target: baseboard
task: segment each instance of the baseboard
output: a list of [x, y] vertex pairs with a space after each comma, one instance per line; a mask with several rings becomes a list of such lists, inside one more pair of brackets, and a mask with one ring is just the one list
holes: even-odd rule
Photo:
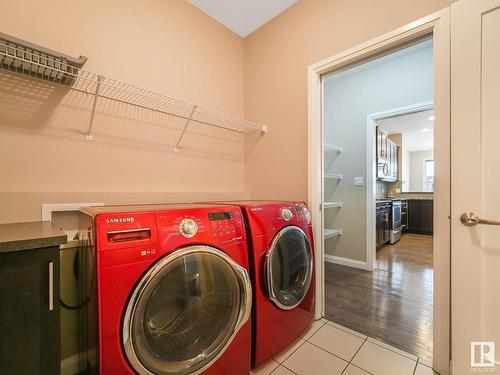
[[360, 261], [338, 256], [329, 255], [325, 254], [324, 258], [326, 262], [338, 264], [355, 268], [366, 270], [371, 270], [368, 266], [367, 262]]
[[61, 362], [61, 375], [74, 375], [79, 374], [87, 368], [87, 363], [83, 364], [81, 362], [81, 358], [83, 354], [87, 357], [87, 361], [92, 365], [90, 366], [95, 366], [97, 362], [97, 352], [95, 349], [91, 349], [86, 352], [73, 355], [69, 357], [64, 358]]

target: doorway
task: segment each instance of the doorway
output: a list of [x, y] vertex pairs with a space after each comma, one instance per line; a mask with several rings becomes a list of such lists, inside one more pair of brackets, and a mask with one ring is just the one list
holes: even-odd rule
[[[372, 297], [371, 304], [378, 309], [378, 335], [367, 334], [383, 340], [383, 334], [396, 330], [390, 321], [395, 317], [395, 305], [389, 299], [379, 298], [373, 292], [374, 281], [382, 280], [375, 270], [386, 268], [386, 275], [398, 267], [405, 287], [412, 283], [403, 267], [387, 254], [381, 253], [378, 260], [376, 254], [376, 179], [378, 166], [374, 162], [376, 148], [375, 125], [373, 129], [373, 144], [367, 134], [367, 121], [381, 120], [383, 116], [373, 116], [399, 108], [416, 107], [426, 103], [434, 107], [434, 134], [436, 149], [433, 159], [436, 163], [435, 176], [427, 175], [427, 186], [435, 185], [432, 220], [434, 237], [419, 237], [416, 241], [399, 241], [385, 247], [396, 246], [404, 252], [405, 242], [422, 242], [427, 250], [427, 264], [421, 269], [420, 278], [431, 301], [415, 324], [422, 324], [422, 316], [427, 315], [429, 321], [427, 338], [431, 355], [417, 354], [427, 363], [432, 362], [434, 369], [445, 375], [449, 372], [449, 182], [449, 105], [448, 30], [448, 13], [443, 11], [314, 65], [309, 68], [309, 175], [311, 183], [309, 187], [309, 201], [316, 230], [317, 288], [323, 298], [318, 299], [317, 316], [324, 316], [334, 321], [328, 306], [335, 308], [347, 319], [354, 320], [353, 314], [341, 304], [350, 303], [348, 297]], [[430, 86], [431, 97], [422, 96], [413, 100], [375, 108], [363, 114], [364, 118], [363, 136], [353, 134], [354, 127], [347, 116], [336, 118], [327, 114], [328, 80], [334, 81], [340, 88], [343, 79], [354, 72], [366, 73], [368, 64], [379, 66], [394, 60], [394, 55], [422, 51], [426, 42], [431, 45], [431, 73], [433, 80]], [[383, 88], [389, 85], [382, 78], [377, 89], [361, 91], [353, 105], [354, 111], [365, 105], [368, 97], [380, 102]], [[347, 86], [343, 86], [334, 102], [333, 110], [345, 109], [349, 105], [344, 102]], [[342, 285], [329, 294], [327, 283], [332, 281], [332, 274], [338, 276]], [[396, 301], [398, 312], [413, 310], [400, 296]], [[412, 87], [418, 86], [418, 81], [396, 95], [397, 100], [407, 99]], [[336, 133], [328, 128], [333, 122], [345, 125], [345, 130]], [[410, 352], [401, 340], [386, 342]], [[362, 285], [357, 290], [353, 281], [359, 273], [366, 275], [358, 279]], [[367, 309], [367, 299], [357, 305], [357, 310]], [[332, 267], [345, 270], [330, 273]], [[389, 69], [391, 75], [396, 75], [397, 69]], [[392, 253], [400, 261], [402, 255]], [[431, 165], [431, 158], [427, 158], [427, 166]], [[348, 237], [355, 239], [348, 245]], [[399, 290], [401, 294], [407, 295], [407, 291]], [[415, 291], [417, 299], [422, 292]], [[367, 323], [366, 317], [359, 322]]]
[[[425, 159], [433, 160], [433, 56], [432, 39], [426, 38], [392, 52], [339, 72], [335, 71], [323, 77], [324, 149], [324, 216], [325, 236], [323, 247], [325, 252], [325, 317], [334, 322], [417, 356], [421, 362], [432, 363], [432, 318], [433, 296], [432, 242], [433, 192], [424, 192], [422, 167]], [[432, 189], [433, 184], [429, 177], [426, 186]], [[427, 168], [433, 177], [429, 162]]]

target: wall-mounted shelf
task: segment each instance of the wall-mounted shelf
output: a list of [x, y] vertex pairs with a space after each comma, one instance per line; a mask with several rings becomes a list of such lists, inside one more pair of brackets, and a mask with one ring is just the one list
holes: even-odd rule
[[342, 202], [324, 202], [324, 207], [325, 209], [334, 208], [342, 208], [343, 204]]
[[343, 234], [343, 230], [341, 229], [333, 229], [325, 228], [324, 231], [324, 239], [326, 239], [335, 237], [340, 236]]
[[81, 69], [87, 58], [82, 57], [75, 59], [19, 39], [0, 33], [0, 68], [7, 71], [45, 81], [80, 92], [94, 96], [94, 100], [89, 124], [86, 136], [87, 140], [93, 140], [92, 129], [97, 101], [102, 98], [174, 116], [185, 120], [183, 128], [176, 143], [175, 150], [179, 151], [181, 142], [190, 123], [194, 122], [212, 127], [239, 133], [259, 132], [263, 135], [267, 130], [266, 125], [259, 124], [221, 112], [187, 102], [149, 90]]
[[342, 180], [342, 174], [329, 173], [325, 173], [324, 176], [327, 179], [331, 179]]
[[328, 152], [332, 152], [341, 153], [342, 151], [342, 146], [335, 145], [327, 143], [324, 143], [324, 151]]

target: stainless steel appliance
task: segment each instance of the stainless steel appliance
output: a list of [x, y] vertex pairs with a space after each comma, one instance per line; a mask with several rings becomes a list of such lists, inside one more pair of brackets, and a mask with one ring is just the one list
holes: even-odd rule
[[390, 240], [390, 244], [396, 243], [401, 237], [403, 227], [401, 215], [402, 204], [401, 200], [392, 200], [392, 208], [391, 223]]

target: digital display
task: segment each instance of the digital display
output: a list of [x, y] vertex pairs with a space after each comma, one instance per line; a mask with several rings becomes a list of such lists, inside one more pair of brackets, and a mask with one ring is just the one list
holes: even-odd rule
[[215, 212], [213, 213], [209, 213], [208, 216], [209, 220], [224, 220], [231, 219], [233, 215], [232, 216], [232, 212]]

